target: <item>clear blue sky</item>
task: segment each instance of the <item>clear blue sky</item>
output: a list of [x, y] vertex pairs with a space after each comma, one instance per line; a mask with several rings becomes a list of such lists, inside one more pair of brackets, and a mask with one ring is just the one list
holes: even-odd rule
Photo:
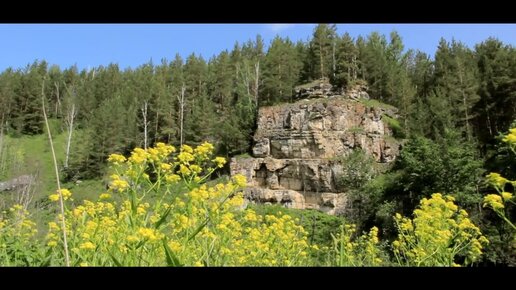
[[[295, 41], [310, 39], [315, 24], [15, 24], [0, 24], [0, 40], [2, 44], [0, 51], [0, 70], [10, 67], [17, 68], [23, 67], [37, 59], [65, 68], [77, 63], [79, 69], [109, 64], [111, 62], [118, 63], [122, 68], [138, 66], [152, 59], [156, 64], [163, 58], [171, 60], [177, 52], [184, 57], [193, 52], [200, 54], [207, 59], [225, 49], [232, 49], [236, 41], [240, 43], [255, 38], [256, 34], [261, 34], [267, 46], [275, 35], [286, 36]], [[516, 24], [337, 24], [339, 36], [347, 31], [354, 37], [376, 31], [387, 35], [394, 29], [402, 36], [406, 48], [419, 49], [433, 56], [440, 37], [450, 40], [454, 38], [463, 42], [470, 47], [492, 36], [498, 38], [505, 43], [516, 46]]]

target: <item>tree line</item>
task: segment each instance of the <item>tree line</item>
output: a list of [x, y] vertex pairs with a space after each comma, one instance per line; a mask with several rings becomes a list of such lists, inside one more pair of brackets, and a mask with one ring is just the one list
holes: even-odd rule
[[291, 100], [295, 86], [321, 78], [327, 78], [336, 86], [347, 87], [365, 79], [371, 97], [400, 108], [400, 120], [408, 135], [419, 135], [435, 139], [443, 138], [446, 129], [458, 130], [468, 141], [478, 141], [484, 155], [499, 132], [506, 130], [514, 118], [516, 107], [516, 55], [514, 47], [491, 37], [471, 49], [459, 41], [440, 40], [433, 60], [423, 52], [405, 48], [399, 33], [393, 32], [387, 37], [376, 32], [353, 39], [347, 32], [339, 36], [335, 25], [321, 24], [314, 29], [312, 40], [294, 42], [287, 38], [275, 37], [266, 49], [261, 36], [242, 44], [236, 43], [231, 51], [226, 50], [208, 60], [193, 53], [185, 59], [178, 55], [171, 61], [164, 59], [158, 64], [150, 62], [133, 69], [121, 70], [116, 63], [81, 71], [75, 66], [64, 69], [39, 60], [20, 69], [9, 68], [0, 74], [0, 119], [3, 131], [13, 135], [42, 133], [43, 129], [41, 109], [42, 95], [47, 103], [49, 117], [61, 121], [68, 130], [83, 129], [77, 137], [69, 166], [83, 166], [81, 171], [98, 175], [100, 168], [95, 164], [103, 164], [108, 152], [124, 152], [135, 146], [145, 147], [159, 141], [175, 144], [186, 142], [197, 143], [206, 140], [217, 143], [219, 152], [228, 156], [247, 152], [250, 146], [258, 107]]
[[96, 178], [103, 174], [108, 154], [115, 152], [128, 154], [133, 147], [149, 147], [159, 141], [177, 145], [186, 143], [195, 145], [207, 140], [216, 145], [217, 154], [229, 157], [250, 151], [258, 107], [292, 101], [295, 87], [324, 77], [337, 87], [346, 88], [365, 82], [372, 98], [399, 108], [399, 124], [407, 141], [395, 167], [391, 172], [360, 182], [356, 189], [361, 206], [357, 219], [358, 225], [389, 223], [382, 219], [398, 208], [410, 213], [421, 198], [436, 192], [457, 194], [459, 204], [473, 211], [504, 247], [493, 248], [493, 260], [507, 262], [507, 248], [509, 244], [505, 230], [478, 209], [486, 187], [482, 183], [482, 175], [486, 170], [500, 172], [509, 178], [515, 178], [516, 164], [507, 160], [507, 150], [498, 146], [501, 133], [505, 133], [516, 118], [516, 48], [491, 37], [471, 48], [456, 40], [439, 40], [434, 58], [421, 51], [406, 48], [399, 34], [394, 31], [387, 36], [375, 32], [354, 38], [347, 33], [339, 35], [335, 25], [321, 24], [316, 26], [311, 39], [297, 42], [277, 36], [266, 46], [260, 36], [206, 59], [193, 53], [184, 60], [178, 53], [173, 60], [162, 59], [158, 64], [150, 62], [135, 68], [122, 69], [116, 64], [80, 70], [75, 66], [63, 69], [43, 61], [35, 61], [24, 68], [8, 68], [0, 74], [0, 135], [7, 134], [14, 136], [42, 134], [44, 130], [42, 108], [43, 100], [55, 127], [67, 135], [66, 159], [63, 163], [64, 178], [68, 180]]

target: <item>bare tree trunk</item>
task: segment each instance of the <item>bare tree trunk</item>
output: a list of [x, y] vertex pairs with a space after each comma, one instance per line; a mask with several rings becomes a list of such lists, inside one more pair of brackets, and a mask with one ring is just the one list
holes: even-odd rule
[[335, 79], [336, 73], [336, 65], [335, 50], [336, 42], [337, 41], [333, 40], [333, 48], [332, 52], [333, 66], [333, 76]]
[[251, 73], [250, 73], [248, 64], [246, 62], [245, 65], [245, 69], [243, 70], [241, 70], [241, 78], [243, 82], [247, 92], [247, 95], [251, 95], [250, 90], [250, 82], [251, 84], [250, 77]]
[[323, 58], [322, 43], [319, 43], [319, 47], [320, 51], [319, 49], [320, 59], [320, 64], [321, 80], [324, 76], [324, 69]]
[[74, 127], [74, 122], [78, 112], [75, 105], [75, 91], [72, 87], [72, 92], [69, 87], [67, 87], [65, 83], [65, 87], [68, 96], [67, 100], [65, 122], [67, 129], [67, 139], [65, 156], [64, 169], [68, 168], [69, 162], [70, 151], [72, 139]]
[[42, 87], [42, 109], [47, 131], [51, 149], [53, 160], [56, 177], [56, 181], [58, 190], [60, 205], [61, 226], [63, 233], [63, 238], [65, 257], [66, 266], [69, 267], [70, 263], [68, 247], [66, 229], [65, 214], [63, 196], [61, 189], [58, 166], [57, 165], [57, 161], [52, 138], [45, 107], [45, 100], [44, 87], [45, 83], [43, 80]]
[[60, 92], [59, 89], [58, 82], [55, 82], [54, 85], [56, 89], [56, 109], [55, 116], [58, 117], [59, 112], [59, 108], [61, 108]]
[[[159, 135], [158, 133], [159, 125], [159, 108], [156, 109], [156, 114], [155, 129], [154, 142], [156, 142]], [[158, 103], [159, 105], [159, 102]]]
[[465, 120], [466, 132], [468, 141], [470, 141], [471, 138], [470, 137], [469, 120], [469, 116], [468, 111], [466, 100], [466, 96], [464, 92], [464, 90], [462, 90], [463, 103], [465, 110]]
[[146, 150], [148, 146], [148, 124], [147, 120], [148, 106], [148, 102], [147, 99], [144, 103], [143, 107], [141, 109], [143, 118], [144, 126], [144, 149]]
[[70, 150], [74, 125], [74, 120], [77, 114], [76, 108], [74, 103], [71, 108], [67, 113], [66, 121], [67, 125], [68, 132], [66, 150], [65, 160], [64, 167], [68, 169], [69, 162]]
[[5, 114], [3, 113], [2, 112], [2, 117], [0, 121], [0, 158], [2, 155], [3, 148], [4, 130], [4, 118]]
[[258, 102], [259, 84], [259, 80], [260, 66], [260, 62], [258, 61], [255, 65], [255, 77], [254, 94], [255, 107], [257, 110], [258, 106]]
[[356, 61], [356, 56], [353, 56], [352, 59], [352, 72], [353, 80], [356, 80], [357, 78], [357, 73], [358, 67]]
[[181, 93], [181, 97], [178, 96], [178, 100], [180, 104], [180, 146], [184, 145], [183, 144], [183, 130], [184, 112], [184, 97], [186, 88], [184, 83], [182, 84]]
[[490, 108], [489, 108], [486, 100], [484, 100], [485, 106], [486, 117], [487, 125], [486, 123], [489, 133], [490, 137], [493, 137], [492, 126], [491, 120], [490, 117]]
[[248, 97], [252, 93], [250, 92], [251, 88], [250, 84], [251, 82], [250, 77], [251, 73], [250, 72], [249, 67], [250, 66], [246, 65], [246, 71], [244, 79], [245, 84]]
[[467, 140], [470, 141], [471, 137], [470, 139], [469, 120], [468, 110], [467, 106], [466, 95], [464, 91], [463, 73], [461, 69], [461, 65], [459, 61], [457, 61], [457, 63], [459, 70], [459, 79], [460, 81], [462, 98], [465, 112], [465, 121]]

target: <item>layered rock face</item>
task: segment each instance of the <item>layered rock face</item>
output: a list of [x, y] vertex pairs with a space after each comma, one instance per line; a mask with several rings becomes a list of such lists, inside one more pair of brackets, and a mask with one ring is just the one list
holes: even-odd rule
[[356, 148], [361, 148], [379, 163], [389, 163], [395, 160], [400, 146], [392, 136], [392, 132], [383, 118], [386, 115], [396, 117], [396, 109], [368, 106], [360, 101], [341, 96], [299, 100], [295, 103], [260, 108], [257, 121], [257, 130], [254, 136], [253, 158], [231, 158], [231, 174], [242, 174], [247, 177], [248, 187], [245, 193], [248, 200], [261, 203], [278, 203], [289, 207], [302, 209], [309, 208], [319, 209], [330, 214], [338, 214], [346, 211], [346, 189], [341, 186], [339, 180], [342, 170], [340, 158], [348, 155]]

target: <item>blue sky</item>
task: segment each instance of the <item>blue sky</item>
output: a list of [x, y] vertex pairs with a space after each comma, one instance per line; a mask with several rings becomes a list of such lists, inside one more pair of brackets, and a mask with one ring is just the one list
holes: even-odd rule
[[[286, 36], [295, 41], [310, 39], [315, 24], [0, 24], [0, 40], [3, 44], [0, 50], [0, 70], [10, 67], [17, 68], [23, 67], [37, 59], [65, 68], [77, 63], [79, 69], [109, 64], [111, 62], [118, 63], [122, 68], [138, 66], [151, 60], [158, 64], [162, 58], [173, 59], [176, 52], [185, 57], [193, 52], [200, 54], [207, 59], [225, 49], [232, 49], [236, 41], [241, 43], [253, 38], [260, 33], [267, 45], [275, 35]], [[454, 37], [471, 47], [491, 36], [496, 37], [505, 43], [516, 46], [516, 24], [337, 24], [339, 36], [347, 31], [354, 37], [376, 31], [387, 35], [395, 29], [402, 37], [406, 48], [419, 49], [433, 56], [440, 37], [450, 40]]]

